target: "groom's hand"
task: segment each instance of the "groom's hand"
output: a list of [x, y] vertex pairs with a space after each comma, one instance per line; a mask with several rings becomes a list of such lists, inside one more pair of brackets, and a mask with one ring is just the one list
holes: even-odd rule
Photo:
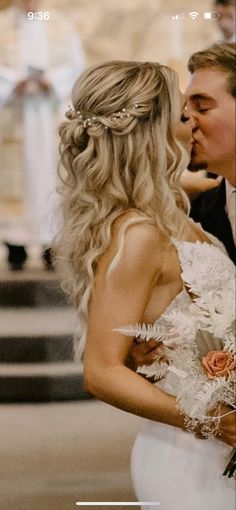
[[132, 370], [136, 370], [139, 366], [152, 364], [157, 358], [161, 359], [160, 358], [163, 348], [163, 344], [154, 340], [145, 341], [141, 342], [134, 341], [129, 352], [129, 355], [126, 363], [128, 367], [132, 369]]
[[190, 199], [193, 200], [197, 198], [200, 194], [216, 187], [220, 184], [222, 178], [220, 177], [215, 179], [209, 178], [205, 175], [205, 171], [201, 171], [193, 172], [186, 170], [184, 170], [181, 176], [181, 183], [183, 188], [189, 196]]

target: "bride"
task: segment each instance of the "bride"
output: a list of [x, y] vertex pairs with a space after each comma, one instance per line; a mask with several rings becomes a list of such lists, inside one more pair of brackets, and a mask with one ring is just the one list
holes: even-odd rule
[[180, 94], [177, 75], [174, 71], [157, 63], [147, 63], [114, 61], [94, 67], [84, 72], [74, 85], [72, 93], [72, 106], [66, 114], [68, 120], [60, 125], [62, 176], [61, 191], [64, 222], [58, 246], [60, 263], [66, 274], [66, 280], [78, 310], [80, 326], [79, 355], [84, 351], [84, 376], [87, 389], [98, 398], [126, 411], [145, 418], [143, 428], [136, 441], [132, 456], [132, 475], [137, 496], [140, 501], [159, 501], [161, 510], [234, 509], [234, 487], [232, 481], [221, 476], [235, 440], [234, 415], [225, 412], [215, 437], [204, 441], [192, 433], [187, 432], [185, 418], [176, 405], [175, 388], [171, 380], [154, 384], [128, 368], [128, 358], [133, 339], [122, 334], [121, 328], [127, 324], [154, 323], [172, 310], [188, 310], [192, 299], [183, 276], [188, 269], [194, 280], [207, 279], [208, 287], [214, 286], [223, 266], [226, 279], [233, 270], [233, 265], [226, 255], [205, 232], [188, 218], [189, 202], [180, 185], [180, 176], [188, 164], [191, 150], [193, 122], [186, 108], [185, 98]]

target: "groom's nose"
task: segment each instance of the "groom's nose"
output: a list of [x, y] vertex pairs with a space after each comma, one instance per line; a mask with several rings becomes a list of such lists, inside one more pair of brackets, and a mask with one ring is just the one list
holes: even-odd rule
[[194, 115], [193, 115], [191, 111], [189, 112], [190, 114], [190, 121], [191, 125], [190, 123], [193, 133], [196, 129], [197, 127], [197, 121]]
[[191, 125], [193, 132], [197, 129], [199, 128], [199, 124], [198, 113], [193, 107], [191, 104], [191, 103], [188, 99], [187, 103], [187, 107], [191, 120]]

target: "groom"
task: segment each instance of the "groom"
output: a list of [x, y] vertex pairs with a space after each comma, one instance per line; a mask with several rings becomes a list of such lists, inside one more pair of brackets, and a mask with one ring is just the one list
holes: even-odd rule
[[236, 200], [235, 141], [236, 86], [235, 79], [235, 43], [228, 44], [220, 42], [205, 50], [194, 53], [189, 60], [188, 67], [192, 76], [186, 92], [190, 114], [194, 117], [195, 125], [193, 132], [194, 143], [189, 168], [193, 170], [206, 169], [224, 177], [219, 186], [201, 194], [192, 204], [191, 215], [194, 220], [201, 223], [203, 228], [217, 237], [225, 246], [231, 259], [236, 263], [236, 227], [235, 223], [236, 215]]
[[[190, 165], [191, 170], [205, 169], [223, 177], [219, 186], [203, 193], [192, 203], [191, 216], [196, 222], [200, 222], [203, 228], [218, 238], [225, 246], [231, 259], [236, 263], [235, 231], [236, 196], [235, 153], [235, 109], [236, 105], [235, 60], [235, 43], [228, 44], [220, 43], [202, 51], [194, 53], [190, 58], [188, 67], [192, 76], [186, 92], [188, 100], [188, 107], [195, 120], [195, 126], [193, 132], [194, 142]], [[127, 364], [134, 369], [143, 364], [151, 364], [155, 358], [157, 345], [155, 339], [148, 342], [133, 343]]]

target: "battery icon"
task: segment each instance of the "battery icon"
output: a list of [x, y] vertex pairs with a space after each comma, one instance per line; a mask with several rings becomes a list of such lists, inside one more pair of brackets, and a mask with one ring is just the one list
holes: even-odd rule
[[211, 12], [205, 12], [204, 15], [204, 19], [209, 20], [215, 20], [219, 17], [218, 16], [217, 12], [213, 11]]

